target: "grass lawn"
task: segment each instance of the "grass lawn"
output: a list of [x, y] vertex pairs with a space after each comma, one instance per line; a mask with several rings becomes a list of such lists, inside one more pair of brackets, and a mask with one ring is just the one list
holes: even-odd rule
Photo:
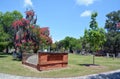
[[72, 54], [69, 54], [69, 63], [67, 68], [59, 69], [51, 70], [47, 71], [43, 71], [39, 72], [37, 70], [27, 67], [23, 66], [21, 63], [21, 61], [19, 61], [13, 60], [12, 56], [10, 55], [0, 54], [0, 73], [3, 73], [12, 74], [26, 76], [44, 77], [68, 77], [81, 76], [85, 75], [98, 73], [114, 70], [120, 69], [120, 59], [117, 59], [117, 58], [113, 60], [112, 58], [100, 57], [95, 57], [95, 63], [100, 66], [98, 66], [92, 67], [94, 66], [85, 66], [82, 64], [92, 64], [92, 56], [84, 56]]

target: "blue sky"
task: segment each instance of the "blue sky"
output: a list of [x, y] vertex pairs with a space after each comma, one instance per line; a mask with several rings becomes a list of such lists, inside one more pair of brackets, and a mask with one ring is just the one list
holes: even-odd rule
[[9, 11], [17, 10], [20, 11], [25, 17], [25, 13], [26, 7], [32, 6], [32, 7], [36, 13], [38, 18], [37, 23], [41, 27], [49, 27], [51, 35], [53, 39], [53, 41], [57, 41], [63, 39], [67, 36], [78, 38], [84, 35], [84, 30], [85, 28], [89, 28], [89, 22], [91, 21], [90, 16], [93, 11], [99, 12], [98, 13], [97, 21], [99, 26], [100, 27], [104, 27], [105, 22], [106, 18], [105, 15], [111, 12], [111, 11], [115, 11], [120, 10], [120, 0], [2, 0], [0, 3], [0, 11], [4, 12]]

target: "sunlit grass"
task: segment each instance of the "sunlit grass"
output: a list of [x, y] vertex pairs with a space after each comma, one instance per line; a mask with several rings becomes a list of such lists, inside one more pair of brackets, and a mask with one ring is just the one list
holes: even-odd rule
[[83, 65], [86, 64], [92, 64], [92, 56], [84, 56], [72, 54], [69, 54], [69, 63], [67, 68], [59, 69], [52, 70], [46, 71], [42, 71], [38, 72], [38, 71], [31, 68], [31, 69], [22, 65], [21, 62], [22, 61], [18, 61], [14, 60], [13, 59], [11, 55], [0, 54], [0, 73], [4, 73], [17, 75], [28, 76], [44, 77], [68, 77], [81, 76], [85, 75], [98, 73], [114, 70], [120, 69], [120, 59], [117, 58], [113, 60], [112, 58], [100, 57], [95, 57], [95, 62], [98, 66], [93, 67], [85, 66]]

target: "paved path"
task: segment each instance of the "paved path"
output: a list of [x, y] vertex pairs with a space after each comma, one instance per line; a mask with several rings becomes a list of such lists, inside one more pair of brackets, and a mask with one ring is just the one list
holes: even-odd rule
[[116, 71], [107, 72], [98, 74], [94, 74], [85, 76], [76, 77], [62, 78], [42, 78], [30, 77], [18, 76], [6, 74], [0, 73], [0, 79], [120, 79], [120, 70], [116, 70]]

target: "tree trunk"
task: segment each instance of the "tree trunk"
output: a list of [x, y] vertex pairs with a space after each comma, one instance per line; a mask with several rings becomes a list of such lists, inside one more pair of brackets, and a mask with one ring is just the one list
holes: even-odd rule
[[8, 53], [8, 46], [6, 46], [6, 53]]
[[93, 66], [95, 63], [95, 56], [93, 52]]

